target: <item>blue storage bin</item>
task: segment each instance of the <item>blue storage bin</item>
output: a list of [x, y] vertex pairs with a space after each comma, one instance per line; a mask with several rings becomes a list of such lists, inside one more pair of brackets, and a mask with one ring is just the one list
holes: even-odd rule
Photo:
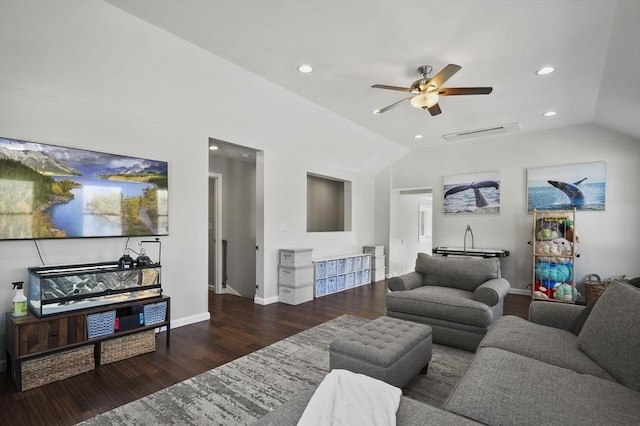
[[114, 333], [115, 327], [116, 310], [106, 312], [91, 314], [87, 315], [87, 336], [89, 339]]
[[144, 305], [144, 322], [145, 326], [153, 325], [164, 322], [166, 318], [167, 302], [163, 301], [157, 303]]
[[337, 279], [334, 275], [333, 277], [329, 277], [327, 280], [327, 293], [335, 293], [337, 290]]
[[326, 262], [324, 261], [318, 261], [320, 262], [316, 262], [316, 278], [322, 278], [326, 276]]
[[346, 287], [346, 276], [344, 275], [338, 275], [337, 277], [337, 281], [336, 285], [337, 287], [337, 291], [341, 291], [345, 289]]
[[320, 279], [316, 280], [316, 284], [315, 293], [316, 297], [321, 296], [327, 294], [327, 281], [324, 277]]

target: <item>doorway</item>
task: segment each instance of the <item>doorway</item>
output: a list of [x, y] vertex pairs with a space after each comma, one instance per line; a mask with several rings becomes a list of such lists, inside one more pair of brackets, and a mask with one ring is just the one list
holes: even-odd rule
[[261, 151], [210, 138], [209, 143], [209, 288], [218, 293], [229, 293], [252, 299], [256, 298], [257, 266], [261, 259], [258, 242], [258, 190], [259, 186], [256, 161]]
[[423, 188], [399, 189], [391, 191], [391, 196], [389, 258], [389, 276], [395, 276], [404, 274], [414, 270], [416, 257], [419, 252], [431, 254], [432, 250], [433, 195], [432, 188]]

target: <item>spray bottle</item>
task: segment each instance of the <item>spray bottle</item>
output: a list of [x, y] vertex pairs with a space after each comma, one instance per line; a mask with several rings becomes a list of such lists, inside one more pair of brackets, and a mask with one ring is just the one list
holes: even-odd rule
[[13, 316], [16, 317], [25, 316], [27, 313], [27, 299], [23, 292], [23, 282], [21, 281], [11, 283], [16, 291], [15, 296], [12, 301], [13, 303]]

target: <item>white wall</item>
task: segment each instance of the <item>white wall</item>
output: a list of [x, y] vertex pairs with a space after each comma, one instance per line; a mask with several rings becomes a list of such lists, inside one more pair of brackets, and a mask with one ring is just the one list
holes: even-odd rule
[[388, 167], [376, 176], [374, 184], [375, 186], [375, 218], [374, 245], [380, 246], [384, 246], [385, 260], [385, 276], [388, 276], [389, 266], [390, 227], [391, 219], [391, 184], [392, 168]]
[[[313, 162], [301, 155], [289, 154], [275, 157], [265, 150], [265, 187], [274, 188], [270, 192], [265, 189], [265, 260], [265, 279], [264, 294], [261, 287], [257, 293], [268, 302], [277, 296], [277, 274], [278, 252], [279, 248], [312, 248], [314, 258], [347, 253], [362, 252], [362, 245], [372, 245], [374, 240], [374, 222], [375, 218], [374, 201], [374, 177], [337, 169], [317, 162]], [[352, 192], [352, 232], [306, 232], [306, 178], [307, 172], [332, 177], [351, 182]]]
[[[265, 301], [277, 301], [277, 256], [279, 248], [309, 246], [319, 255], [353, 251], [373, 240], [374, 175], [406, 152], [405, 148], [375, 135], [271, 83], [99, 0], [42, 2], [41, 1], [0, 2], [0, 136], [169, 161], [170, 236], [163, 238], [163, 290], [172, 297], [172, 322], [179, 325], [207, 318], [207, 253], [208, 143], [209, 137], [264, 150], [264, 188], [264, 283], [258, 294]], [[353, 182], [353, 232], [306, 235], [306, 172], [331, 175]], [[40, 242], [45, 261], [51, 265], [116, 259], [121, 255], [124, 238]], [[9, 282], [26, 279], [26, 269], [39, 263], [31, 241], [0, 241], [0, 308], [10, 310], [12, 297]], [[280, 223], [288, 223], [288, 231], [280, 231]], [[0, 321], [0, 333], [4, 332], [4, 317]]]
[[[510, 281], [512, 288], [525, 289], [531, 280], [531, 248], [527, 243], [531, 238], [532, 215], [527, 213], [526, 184], [526, 168], [597, 161], [606, 161], [606, 212], [577, 212], [576, 229], [581, 241], [579, 248], [581, 255], [576, 264], [576, 277], [580, 280], [589, 273], [596, 273], [604, 277], [625, 274], [632, 277], [640, 275], [640, 222], [638, 218], [640, 207], [640, 141], [596, 125], [592, 124], [539, 132], [507, 134], [481, 140], [470, 140], [430, 149], [419, 150], [406, 156], [392, 166], [392, 188], [432, 186], [434, 198], [433, 246], [462, 246], [466, 225], [470, 224], [473, 230], [476, 248], [508, 249], [511, 255], [502, 260], [502, 275]], [[501, 212], [497, 214], [477, 215], [442, 215], [442, 177], [453, 175], [494, 170], [500, 171], [501, 191]], [[383, 188], [377, 190], [384, 193]]]

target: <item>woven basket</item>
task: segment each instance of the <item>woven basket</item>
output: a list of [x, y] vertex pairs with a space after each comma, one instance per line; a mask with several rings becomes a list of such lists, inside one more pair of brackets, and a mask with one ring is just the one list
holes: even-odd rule
[[103, 365], [129, 358], [142, 354], [155, 351], [155, 333], [153, 329], [148, 331], [137, 333], [106, 341], [100, 343], [101, 349], [100, 364]]
[[610, 281], [603, 281], [598, 274], [590, 274], [585, 277], [585, 301], [587, 305], [593, 301], [597, 300], [600, 296], [605, 290]]
[[42, 357], [22, 362], [21, 366], [22, 384], [21, 392], [34, 388], [50, 383], [68, 378], [95, 369], [94, 352], [94, 345], [88, 345], [79, 348]]

